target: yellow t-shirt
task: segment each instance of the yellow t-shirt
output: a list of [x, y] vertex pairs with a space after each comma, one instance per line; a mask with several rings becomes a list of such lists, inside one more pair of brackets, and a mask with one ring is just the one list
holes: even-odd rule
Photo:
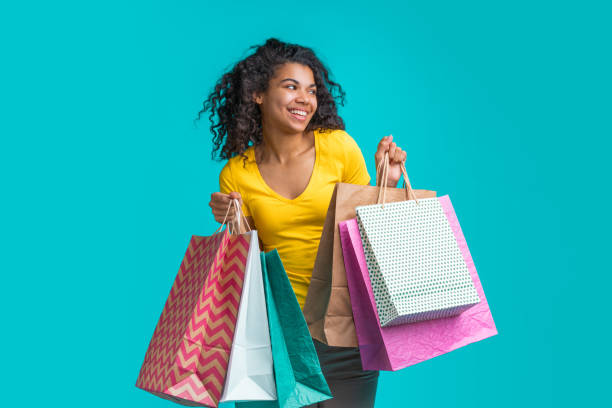
[[306, 188], [299, 196], [292, 200], [279, 195], [267, 185], [260, 173], [255, 161], [254, 148], [250, 147], [245, 152], [246, 164], [241, 154], [231, 158], [222, 170], [219, 177], [220, 189], [222, 193], [238, 192], [242, 195], [244, 215], [252, 217], [265, 251], [277, 249], [299, 303], [303, 308], [312, 273], [324, 222], [334, 186], [338, 182], [367, 185], [370, 179], [362, 153], [355, 141], [344, 130], [335, 130], [321, 131], [315, 130], [315, 162], [310, 180]]

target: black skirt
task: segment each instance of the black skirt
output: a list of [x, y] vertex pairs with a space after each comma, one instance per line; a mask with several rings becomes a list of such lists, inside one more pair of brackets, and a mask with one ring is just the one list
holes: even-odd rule
[[373, 408], [374, 404], [379, 374], [378, 371], [363, 370], [358, 348], [328, 346], [316, 340], [313, 340], [322, 370], [333, 396], [331, 400], [324, 401], [309, 407], [324, 408], [353, 407], [358, 408]]

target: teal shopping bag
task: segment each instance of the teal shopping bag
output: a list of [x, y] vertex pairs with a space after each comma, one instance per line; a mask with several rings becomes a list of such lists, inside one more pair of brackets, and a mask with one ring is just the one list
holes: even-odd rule
[[268, 253], [261, 253], [261, 260], [268, 317], [278, 401], [253, 401], [236, 403], [236, 408], [297, 408], [317, 403], [332, 398], [331, 393], [322, 373], [317, 356], [308, 328], [277, 251], [276, 249]]

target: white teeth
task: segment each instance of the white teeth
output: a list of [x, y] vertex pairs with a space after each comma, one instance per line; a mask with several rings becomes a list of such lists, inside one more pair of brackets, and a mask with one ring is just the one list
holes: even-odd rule
[[297, 110], [290, 110], [291, 113], [297, 114], [302, 116], [306, 116], [306, 112]]

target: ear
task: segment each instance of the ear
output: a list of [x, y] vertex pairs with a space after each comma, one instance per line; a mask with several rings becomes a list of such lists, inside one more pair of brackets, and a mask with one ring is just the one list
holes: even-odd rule
[[263, 103], [263, 96], [254, 92], [252, 96], [254, 102], [260, 105]]

